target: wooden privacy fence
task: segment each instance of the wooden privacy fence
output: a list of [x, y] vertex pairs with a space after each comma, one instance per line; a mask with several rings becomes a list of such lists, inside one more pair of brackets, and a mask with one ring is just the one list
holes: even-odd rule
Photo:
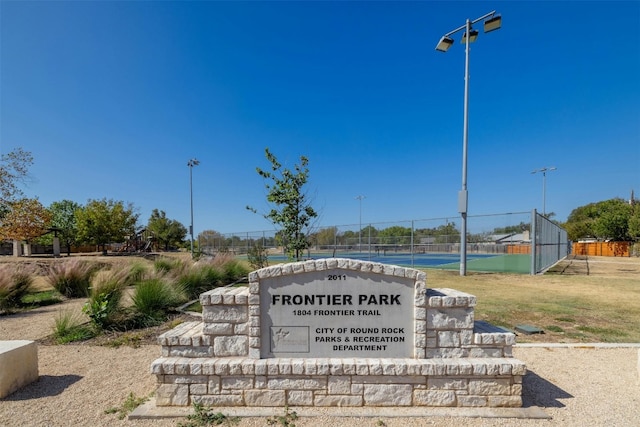
[[575, 255], [600, 256], [629, 257], [631, 244], [628, 242], [578, 242], [572, 244], [572, 254]]
[[511, 245], [507, 245], [507, 254], [531, 254], [531, 245], [529, 244], [515, 244]]

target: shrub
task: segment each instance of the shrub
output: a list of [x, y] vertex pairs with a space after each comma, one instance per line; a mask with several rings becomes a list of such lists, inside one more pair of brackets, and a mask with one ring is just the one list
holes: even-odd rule
[[183, 295], [164, 279], [160, 278], [151, 278], [143, 281], [137, 284], [132, 300], [133, 304], [133, 308], [137, 314], [150, 321], [160, 321], [166, 319], [167, 313], [186, 300]]
[[124, 320], [121, 311], [121, 304], [124, 290], [128, 285], [134, 283], [135, 277], [141, 277], [142, 273], [139, 270], [132, 267], [120, 265], [115, 267], [96, 276], [92, 282], [91, 293], [88, 300], [82, 309], [89, 317], [93, 325], [99, 330], [113, 327], [118, 329], [118, 323]]
[[51, 286], [63, 295], [70, 298], [80, 298], [89, 296], [90, 291], [91, 277], [96, 272], [96, 267], [87, 262], [77, 259], [73, 259], [52, 265], [47, 275], [47, 280]]

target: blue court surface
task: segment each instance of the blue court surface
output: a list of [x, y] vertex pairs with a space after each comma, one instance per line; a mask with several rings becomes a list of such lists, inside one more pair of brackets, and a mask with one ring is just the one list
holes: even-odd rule
[[[343, 252], [329, 253], [312, 253], [304, 259], [316, 259], [337, 257], [355, 259], [404, 266], [412, 266], [416, 268], [432, 268], [452, 270], [458, 270], [460, 263], [460, 253], [422, 253], [414, 254], [403, 252], [395, 252], [387, 251], [386, 254], [373, 252]], [[530, 273], [530, 255], [498, 254], [485, 254], [467, 253], [467, 271], [517, 273], [526, 274]], [[268, 260], [275, 262], [282, 262], [287, 260], [286, 256], [269, 254]]]
[[[424, 253], [416, 254], [387, 252], [386, 254], [366, 253], [340, 253], [335, 255], [337, 257], [366, 260], [367, 261], [406, 266], [412, 265], [412, 260], [414, 266], [429, 267], [440, 267], [449, 264], [458, 264], [460, 260], [460, 255], [456, 253], [436, 254], [438, 253]], [[490, 257], [495, 255], [479, 254], [467, 254], [467, 262], [474, 259], [480, 259]]]

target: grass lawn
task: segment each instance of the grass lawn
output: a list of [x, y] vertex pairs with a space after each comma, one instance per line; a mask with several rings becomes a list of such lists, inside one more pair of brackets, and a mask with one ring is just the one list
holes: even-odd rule
[[[544, 334], [518, 335], [518, 342], [640, 342], [640, 259], [627, 258], [609, 261], [592, 261], [589, 275], [573, 275], [570, 269], [563, 274], [548, 274], [536, 276], [488, 273], [472, 273], [460, 278], [458, 271], [427, 270], [427, 286], [452, 288], [475, 295], [478, 299], [475, 315], [476, 320], [482, 320], [511, 329], [520, 324], [532, 325], [544, 330]], [[565, 264], [576, 261], [564, 261]]]

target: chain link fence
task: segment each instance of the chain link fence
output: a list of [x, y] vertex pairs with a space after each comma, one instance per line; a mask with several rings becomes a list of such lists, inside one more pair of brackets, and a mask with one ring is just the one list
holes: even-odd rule
[[[459, 216], [387, 222], [338, 225], [319, 227], [308, 233], [309, 246], [304, 258], [346, 257], [418, 267], [433, 267], [455, 269], [459, 267], [460, 237]], [[494, 271], [499, 272], [538, 273], [567, 255], [569, 246], [566, 237], [566, 232], [554, 223], [533, 211], [472, 216], [468, 217], [467, 255], [469, 260], [466, 267], [471, 271]], [[283, 241], [276, 230], [198, 236], [199, 249], [203, 254], [214, 255], [219, 252], [228, 252], [244, 257], [255, 246], [265, 249], [269, 260], [276, 262], [286, 260], [283, 248]], [[534, 227], [537, 232], [534, 250], [532, 224], [536, 221]]]

